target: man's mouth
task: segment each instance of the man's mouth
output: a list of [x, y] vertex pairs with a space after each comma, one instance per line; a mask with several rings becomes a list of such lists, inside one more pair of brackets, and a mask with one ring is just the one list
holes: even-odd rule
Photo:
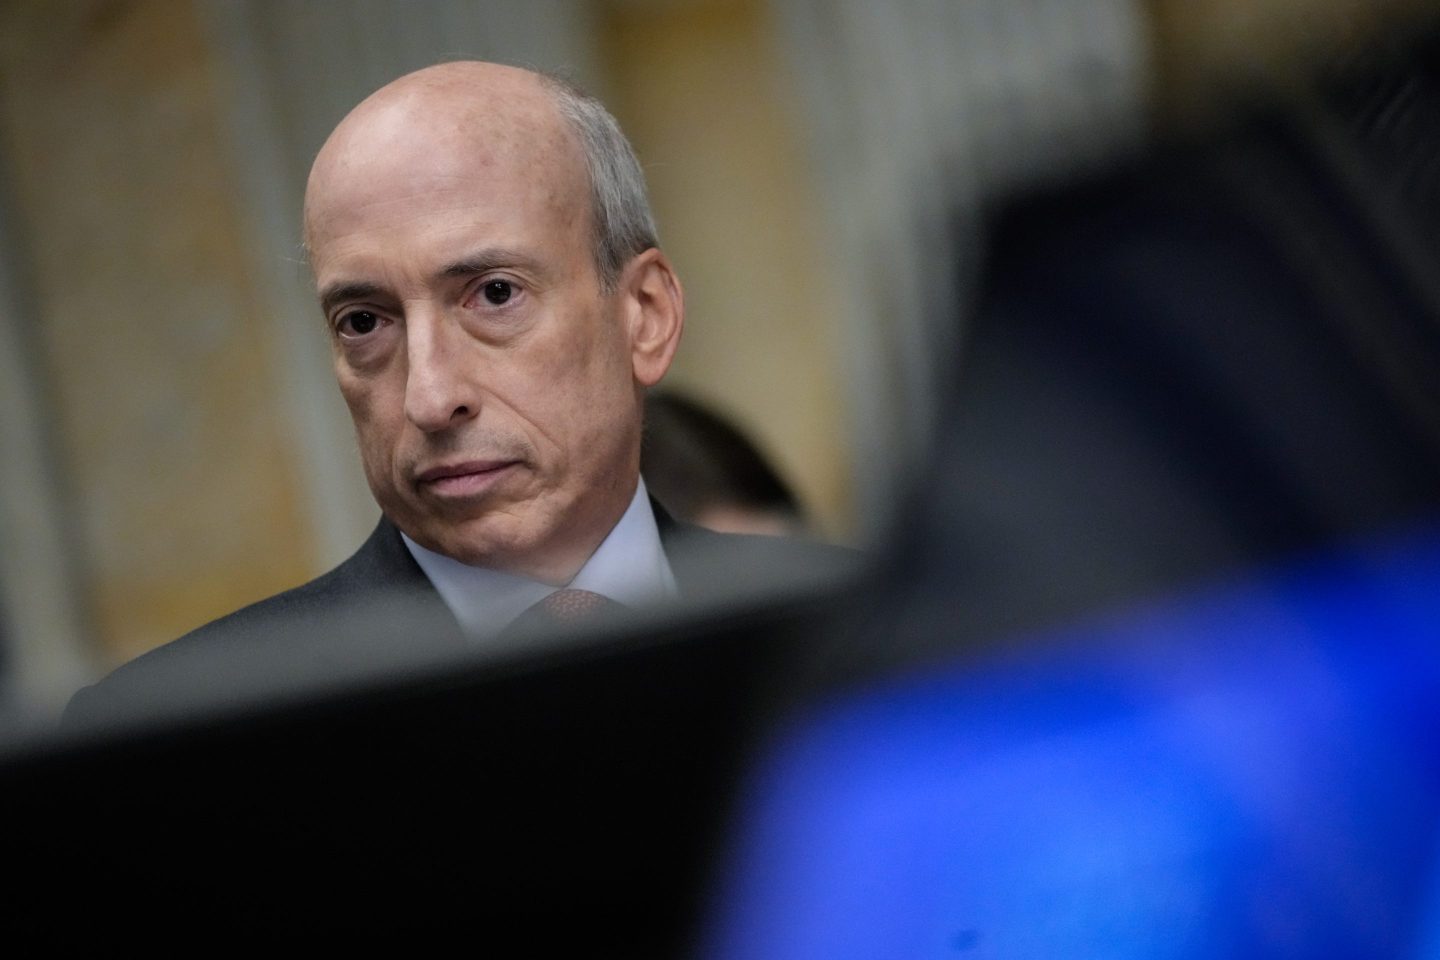
[[439, 465], [428, 468], [415, 475], [416, 486], [421, 492], [447, 497], [469, 497], [485, 492], [520, 462], [513, 460], [473, 460], [458, 463]]

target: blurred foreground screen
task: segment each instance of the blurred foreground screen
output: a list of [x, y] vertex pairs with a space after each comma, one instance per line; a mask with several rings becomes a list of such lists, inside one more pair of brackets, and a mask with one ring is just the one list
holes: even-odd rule
[[705, 956], [726, 958], [1021, 957], [1199, 958], [1214, 957], [1434, 957], [1440, 949], [1440, 697], [1440, 524], [1416, 529], [1027, 639], [1024, 654], [895, 681], [816, 712], [784, 734], [759, 772], [741, 813], [742, 833]]

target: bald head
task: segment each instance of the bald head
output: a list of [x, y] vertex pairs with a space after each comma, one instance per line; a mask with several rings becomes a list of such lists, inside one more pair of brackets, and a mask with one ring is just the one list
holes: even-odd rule
[[363, 100], [334, 130], [316, 157], [306, 188], [304, 227], [307, 249], [313, 250], [317, 230], [324, 230], [337, 198], [341, 207], [366, 200], [363, 194], [335, 197], [336, 182], [349, 186], [384, 186], [422, 167], [450, 166], [439, 174], [461, 176], [493, 165], [495, 152], [511, 154], [527, 164], [554, 165], [561, 181], [585, 194], [595, 264], [603, 286], [612, 286], [626, 260], [659, 243], [639, 163], [615, 121], [600, 103], [559, 78], [499, 64], [469, 61], [438, 64], [403, 76]]
[[586, 174], [579, 146], [538, 75], [493, 63], [445, 63], [407, 75], [378, 90], [351, 111], [330, 136], [315, 159], [307, 185], [304, 215], [307, 243], [312, 251], [349, 211], [366, 208], [376, 202], [399, 203], [409, 191], [419, 192], [447, 179], [487, 176], [503, 172], [502, 168], [537, 169], [540, 163], [553, 171], [556, 184], [583, 192]]

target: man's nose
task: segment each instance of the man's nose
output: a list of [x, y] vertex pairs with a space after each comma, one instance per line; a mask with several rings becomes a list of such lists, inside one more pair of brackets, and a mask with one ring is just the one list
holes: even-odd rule
[[406, 341], [408, 366], [405, 398], [406, 416], [417, 427], [428, 434], [440, 431], [478, 414], [478, 395], [468, 367], [462, 332], [449, 323], [443, 313], [425, 307], [406, 312]]

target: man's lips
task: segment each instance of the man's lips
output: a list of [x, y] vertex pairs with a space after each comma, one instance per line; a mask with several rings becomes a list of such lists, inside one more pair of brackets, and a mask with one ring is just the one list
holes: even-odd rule
[[466, 496], [482, 492], [520, 461], [512, 460], [475, 460], [452, 464], [439, 465], [428, 468], [414, 475], [416, 486], [422, 490], [446, 496]]

